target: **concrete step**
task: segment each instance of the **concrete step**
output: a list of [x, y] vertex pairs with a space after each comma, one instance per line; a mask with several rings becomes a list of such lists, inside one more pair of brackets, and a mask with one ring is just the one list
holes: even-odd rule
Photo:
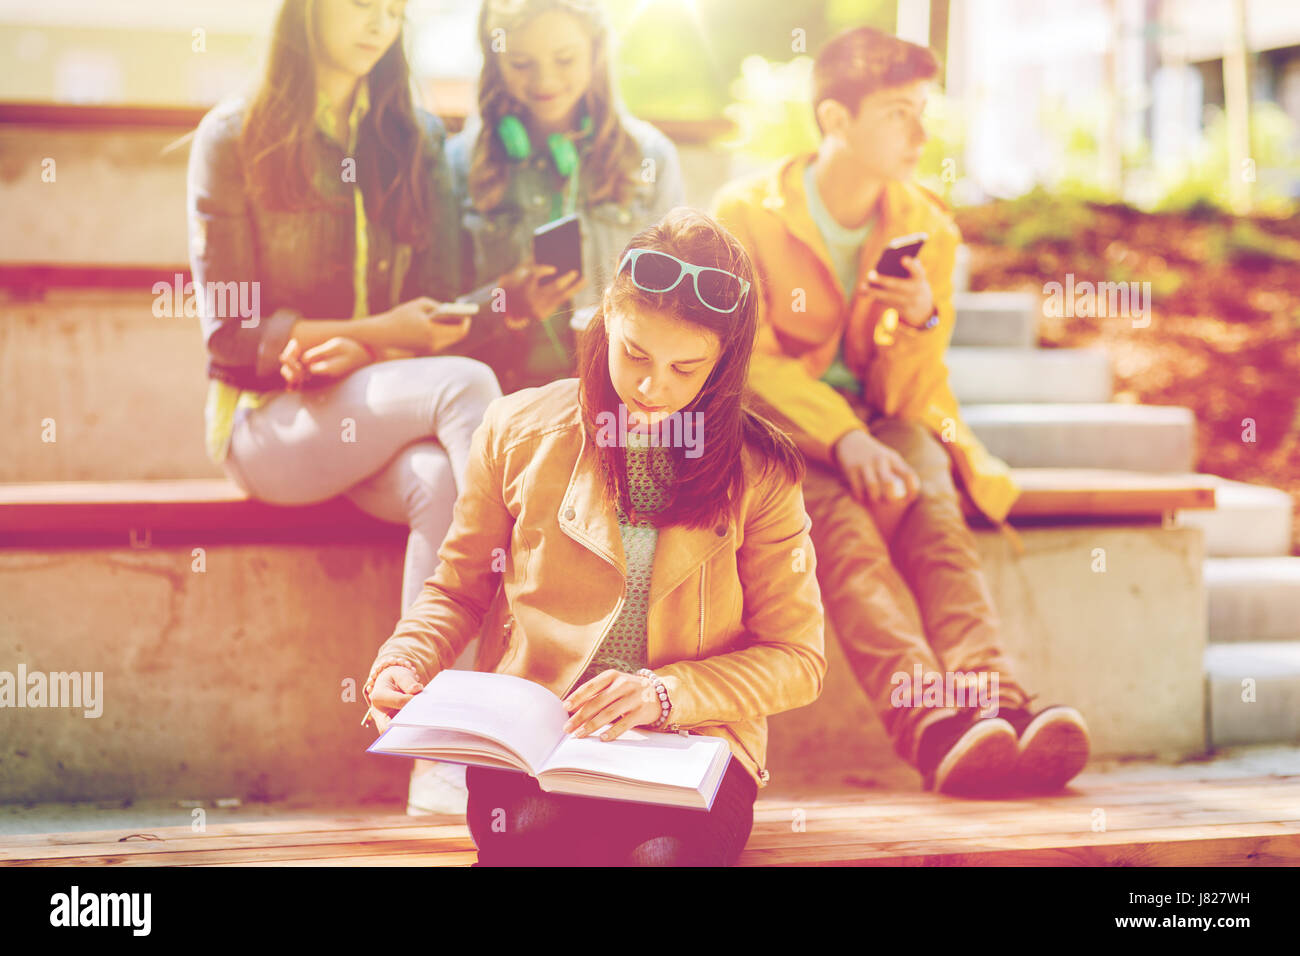
[[1300, 642], [1253, 642], [1237, 644], [1207, 646], [1204, 657], [1207, 682], [1210, 744], [1215, 748], [1243, 744], [1300, 742]]
[[962, 417], [991, 453], [1013, 467], [1076, 467], [1118, 469], [1153, 472], [1194, 472], [1196, 434], [1194, 413], [1186, 407], [1110, 403], [1090, 404], [1022, 403], [1018, 404], [973, 404], [962, 407]]
[[1300, 556], [1208, 558], [1204, 563], [1203, 577], [1208, 609], [1208, 637], [1211, 643], [1272, 642], [1294, 642], [1300, 647]]
[[970, 288], [971, 249], [966, 243], [960, 243], [955, 250], [953, 277], [953, 293], [968, 293]]
[[991, 347], [958, 346], [950, 348], [946, 355], [950, 384], [960, 403], [1103, 403], [1111, 401], [1112, 381], [1109, 357], [1104, 348], [1057, 349], [1026, 349]]
[[956, 316], [951, 346], [964, 346], [1018, 348], [1034, 348], [1037, 344], [1037, 326], [1040, 309], [1040, 297], [1032, 292], [954, 292], [953, 300]]
[[1216, 495], [1216, 507], [1212, 509], [1191, 509], [1178, 512], [1182, 525], [1201, 528], [1205, 536], [1206, 556], [1211, 557], [1250, 557], [1285, 556], [1290, 554], [1293, 502], [1289, 494], [1279, 489], [1236, 481], [1216, 476], [1212, 477]]

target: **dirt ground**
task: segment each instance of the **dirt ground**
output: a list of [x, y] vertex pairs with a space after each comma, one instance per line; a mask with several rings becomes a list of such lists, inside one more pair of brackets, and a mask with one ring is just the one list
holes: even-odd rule
[[1235, 220], [1223, 214], [1152, 214], [1121, 206], [1055, 202], [1031, 210], [1023, 200], [958, 210], [956, 219], [971, 250], [972, 290], [1025, 290], [1044, 295], [1044, 283], [1074, 281], [1151, 282], [1149, 326], [1126, 316], [1091, 316], [1041, 314], [1038, 337], [1042, 347], [1104, 346], [1111, 357], [1115, 380], [1114, 401], [1190, 407], [1198, 421], [1197, 470], [1289, 491], [1299, 516], [1292, 526], [1292, 553], [1300, 553], [1300, 253], [1300, 218]]

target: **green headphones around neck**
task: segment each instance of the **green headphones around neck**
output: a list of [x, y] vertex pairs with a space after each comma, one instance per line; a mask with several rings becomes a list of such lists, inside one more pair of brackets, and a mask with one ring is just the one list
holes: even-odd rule
[[[525, 160], [532, 155], [533, 147], [525, 125], [515, 114], [506, 114], [499, 122], [497, 132], [508, 157], [515, 161]], [[579, 162], [577, 149], [571, 138], [561, 133], [552, 133], [546, 138], [547, 146], [557, 171], [564, 177], [570, 177], [578, 167]], [[580, 130], [585, 137], [591, 130], [591, 117], [584, 114]]]
[[[557, 132], [549, 135], [545, 141], [556, 171], [568, 180], [568, 205], [571, 212], [576, 202], [576, 189], [579, 166], [579, 155], [577, 147], [569, 136]], [[518, 163], [527, 159], [533, 154], [533, 147], [525, 125], [519, 117], [513, 114], [506, 114], [498, 123], [497, 134], [509, 159]], [[584, 114], [580, 131], [584, 137], [590, 133], [592, 125], [590, 115]], [[560, 215], [561, 196], [557, 193], [553, 202], [553, 219]]]

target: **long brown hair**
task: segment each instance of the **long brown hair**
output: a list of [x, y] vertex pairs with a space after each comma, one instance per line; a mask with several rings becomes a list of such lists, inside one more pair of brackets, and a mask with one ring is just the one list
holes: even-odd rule
[[661, 311], [712, 331], [719, 337], [721, 348], [717, 362], [699, 393], [680, 413], [700, 413], [706, 425], [701, 455], [687, 458], [684, 447], [667, 447], [675, 474], [670, 504], [651, 518], [656, 523], [705, 527], [724, 517], [744, 487], [742, 448], [754, 449], [767, 468], [780, 467], [791, 482], [801, 481], [804, 471], [803, 458], [789, 437], [754, 409], [757, 403], [747, 387], [748, 369], [756, 335], [759, 291], [751, 260], [739, 242], [711, 217], [689, 207], [676, 207], [658, 223], [636, 234], [626, 248], [661, 250], [691, 264], [722, 269], [749, 281], [751, 288], [738, 310], [724, 315], [699, 303], [689, 278], [667, 293], [649, 293], [634, 285], [627, 268], [614, 278], [595, 315], [579, 341], [579, 368], [582, 414], [588, 441], [600, 449], [600, 466], [607, 496], [631, 512], [627, 486], [625, 450], [621, 444], [597, 441], [597, 425], [604, 413], [617, 417], [620, 400], [608, 373], [609, 340], [604, 321], [606, 309]]
[[478, 88], [478, 110], [481, 126], [472, 151], [468, 180], [470, 196], [480, 211], [495, 209], [504, 199], [511, 162], [496, 132], [502, 117], [523, 110], [507, 91], [494, 42], [494, 33], [518, 28], [546, 11], [559, 10], [577, 18], [591, 38], [593, 60], [590, 85], [584, 96], [584, 105], [591, 122], [589, 147], [583, 151], [582, 177], [588, 202], [627, 202], [635, 187], [642, 157], [638, 145], [621, 121], [621, 107], [616, 98], [610, 60], [611, 31], [599, 0], [483, 0], [479, 20], [479, 37], [484, 62]]
[[[310, 143], [317, 134], [315, 119], [317, 101], [314, 63], [318, 53], [314, 17], [316, 0], [283, 0], [273, 32], [263, 79], [246, 114], [240, 140], [241, 153], [253, 200], [267, 208], [293, 210], [337, 205], [344, 209], [348, 200], [340, 197], [330, 202], [316, 188], [317, 169]], [[397, 239], [420, 248], [427, 243], [434, 213], [426, 165], [428, 158], [411, 99], [409, 71], [401, 33], [368, 74], [370, 108], [358, 130], [356, 156], [357, 180], [365, 197], [369, 219], [387, 225]]]

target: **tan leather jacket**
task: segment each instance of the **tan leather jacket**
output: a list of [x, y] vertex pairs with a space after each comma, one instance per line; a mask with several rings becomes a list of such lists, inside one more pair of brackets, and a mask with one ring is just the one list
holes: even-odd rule
[[[581, 426], [577, 379], [569, 378], [495, 399], [474, 436], [465, 486], [456, 502], [453, 524], [440, 551], [440, 566], [377, 654], [371, 677], [398, 656], [413, 662], [426, 682], [454, 661], [477, 632], [500, 583], [509, 606], [508, 637], [493, 670], [534, 680], [563, 698], [572, 688], [622, 607], [627, 575], [616, 509], [604, 498], [593, 446]], [[774, 468], [761, 477], [755, 455], [744, 452], [747, 486], [726, 522], [700, 530], [671, 525], [660, 529], [652, 570], [647, 621], [648, 665], [662, 677], [673, 705], [669, 721], [692, 732], [722, 737], [761, 788], [766, 785], [766, 716], [808, 704], [819, 696], [825, 672], [823, 608], [815, 575], [815, 558], [801, 488]]]

